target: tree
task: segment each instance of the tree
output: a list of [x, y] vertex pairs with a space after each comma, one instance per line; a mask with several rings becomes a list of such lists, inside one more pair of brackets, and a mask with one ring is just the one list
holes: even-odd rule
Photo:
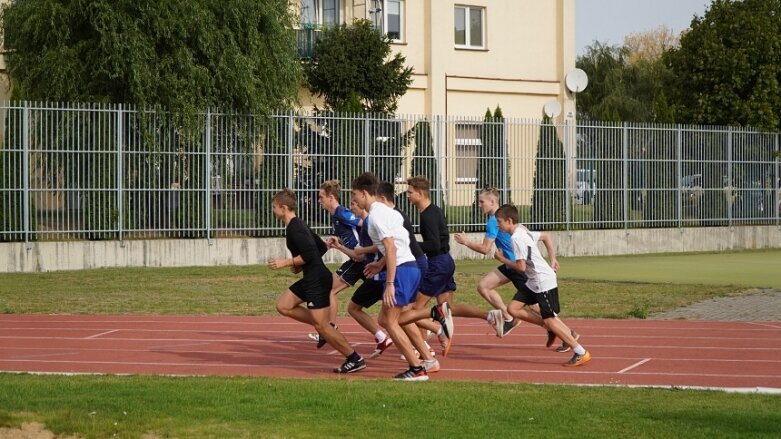
[[290, 103], [297, 95], [300, 73], [288, 0], [227, 0], [219, 2], [201, 0], [152, 2], [129, 0], [95, 0], [85, 1], [39, 0], [14, 2], [3, 7], [4, 41], [9, 72], [15, 83], [21, 86], [25, 99], [33, 100], [129, 103], [141, 106], [157, 105], [175, 112], [193, 113], [212, 107], [264, 115]]
[[673, 91], [669, 97], [680, 122], [699, 124], [738, 125], [774, 129], [781, 127], [781, 12], [781, 0], [714, 0], [702, 17], [694, 17], [691, 23], [691, 29], [681, 37], [680, 48], [669, 51], [664, 59], [673, 74], [667, 86]]
[[531, 221], [534, 230], [548, 230], [560, 228], [565, 221], [566, 198], [565, 185], [565, 157], [563, 143], [559, 140], [556, 130], [549, 117], [545, 116], [540, 127], [540, 136], [537, 151], [536, 166], [534, 178], [534, 191], [532, 200]]
[[628, 37], [628, 41], [632, 46], [610, 46], [597, 42], [588, 48], [586, 54], [577, 58], [576, 65], [585, 71], [589, 78], [589, 87], [577, 96], [578, 115], [581, 119], [608, 121], [646, 122], [662, 122], [674, 117], [668, 105], [664, 85], [670, 73], [661, 59], [655, 57], [661, 47], [666, 47], [666, 40], [658, 41], [659, 35], [641, 33]]
[[367, 20], [355, 20], [351, 26], [342, 25], [324, 30], [315, 47], [313, 59], [305, 65], [308, 89], [314, 94], [324, 98], [327, 110], [339, 112], [345, 111], [349, 102], [356, 97], [361, 101], [363, 111], [377, 113], [394, 113], [397, 107], [398, 99], [405, 94], [411, 81], [412, 68], [404, 65], [405, 59], [400, 53], [390, 56], [391, 50], [389, 38], [378, 30]]
[[[71, 117], [69, 110], [62, 111], [58, 137], [49, 148], [62, 151], [44, 158], [63, 174], [68, 187], [83, 190], [83, 200], [78, 207], [83, 212], [84, 228], [104, 230], [88, 236], [95, 239], [111, 238], [111, 231], [118, 221], [118, 206], [125, 205], [124, 224], [142, 229], [170, 225], [171, 210], [180, 216], [177, 223], [189, 224], [192, 237], [201, 229], [205, 200], [199, 191], [182, 191], [178, 209], [172, 209], [167, 190], [186, 184], [191, 188], [204, 188], [211, 175], [207, 175], [204, 155], [183, 163], [184, 151], [205, 149], [204, 110], [218, 108], [229, 114], [219, 116], [225, 125], [242, 126], [239, 113], [266, 115], [290, 105], [296, 99], [301, 76], [288, 0], [255, 0], [138, 2], [129, 0], [95, 0], [85, 1], [43, 0], [14, 2], [2, 8], [3, 33], [9, 71], [21, 98], [29, 100], [133, 104], [124, 108], [122, 145], [137, 145], [135, 153], [145, 153], [145, 160], [124, 163], [125, 187], [139, 189], [122, 200], [112, 194], [118, 169], [115, 133], [93, 131], [86, 141], [72, 134], [90, 132], [115, 119], [97, 111], [88, 111], [86, 117]], [[254, 130], [236, 129], [221, 153], [236, 153], [244, 145], [254, 144], [255, 139], [239, 139]], [[79, 161], [62, 160], [70, 153], [98, 150]], [[159, 111], [152, 115], [148, 109], [168, 109], [170, 114]], [[108, 109], [104, 104], [94, 110]]]

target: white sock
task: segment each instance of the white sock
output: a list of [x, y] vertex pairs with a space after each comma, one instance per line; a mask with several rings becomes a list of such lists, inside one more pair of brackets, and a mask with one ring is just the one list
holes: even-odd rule
[[384, 342], [387, 336], [386, 335], [382, 330], [378, 330], [374, 335], [377, 343], [381, 343]]
[[586, 352], [586, 350], [579, 344], [573, 348], [574, 352], [579, 355], [584, 355]]
[[443, 328], [440, 326], [436, 333], [437, 336], [439, 336], [443, 334]]
[[511, 317], [510, 319], [505, 319], [505, 322], [513, 322], [514, 318]]

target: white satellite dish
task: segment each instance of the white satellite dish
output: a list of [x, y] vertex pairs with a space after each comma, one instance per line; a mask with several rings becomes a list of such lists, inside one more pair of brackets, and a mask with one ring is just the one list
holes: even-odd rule
[[588, 78], [587, 74], [582, 70], [577, 68], [568, 72], [565, 76], [565, 84], [568, 90], [574, 93], [579, 93], [586, 89], [588, 82]]
[[558, 116], [561, 112], [562, 108], [560, 103], [556, 100], [550, 100], [544, 104], [543, 110], [546, 115], [550, 118], [554, 118]]

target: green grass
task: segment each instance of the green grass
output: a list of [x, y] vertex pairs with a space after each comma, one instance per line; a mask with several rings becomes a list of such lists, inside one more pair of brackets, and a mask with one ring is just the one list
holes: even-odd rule
[[79, 434], [88, 438], [138, 438], [147, 433], [157, 437], [202, 438], [297, 438], [520, 437], [577, 437], [588, 438], [627, 437], [650, 438], [777, 437], [781, 432], [781, 415], [778, 396], [730, 394], [720, 392], [617, 388], [600, 388], [519, 384], [430, 382], [416, 384], [358, 379], [319, 380], [298, 380], [254, 378], [190, 378], [82, 376], [70, 377], [15, 375], [0, 375], [0, 425], [18, 425], [30, 421], [42, 422], [56, 434]]
[[[263, 266], [229, 266], [223, 267], [151, 268], [131, 268], [39, 273], [0, 274], [0, 313], [115, 314], [275, 315], [274, 300], [298, 277], [286, 271], [272, 271]], [[650, 312], [665, 311], [709, 298], [741, 294], [748, 285], [709, 285], [683, 283], [683, 277], [676, 283], [641, 282], [640, 278], [650, 271], [645, 258], [631, 257], [628, 262], [618, 258], [562, 258], [560, 291], [564, 315], [572, 317], [628, 318], [636, 307], [646, 303]], [[476, 292], [476, 284], [484, 274], [497, 266], [495, 260], [481, 261], [459, 261], [457, 265], [457, 300], [483, 307], [488, 306]], [[340, 294], [340, 308], [343, 316], [352, 290], [348, 289]], [[723, 263], [726, 274], [732, 266], [733, 279], [740, 279], [737, 269], [743, 264]], [[625, 272], [638, 273], [634, 281], [611, 281], [611, 277], [626, 276]], [[499, 290], [506, 302], [512, 298], [514, 291], [509, 284]], [[621, 262], [623, 272], [611, 268]], [[648, 259], [665, 258], [660, 256], [647, 256]]]
[[[35, 420], [58, 434], [78, 434], [87, 438], [128, 437], [222, 438], [227, 437], [519, 437], [691, 437], [781, 437], [781, 401], [778, 396], [697, 391], [435, 381], [415, 384], [363, 379], [307, 380], [280, 380], [260, 378], [203, 378], [80, 376], [45, 376], [0, 374], [0, 426], [16, 426]], [[140, 269], [107, 269], [66, 272], [0, 275], [0, 313], [172, 314], [273, 315], [275, 298], [298, 277], [284, 271], [272, 272], [262, 266]], [[750, 287], [781, 287], [781, 278], [776, 274], [781, 250], [767, 251], [561, 259], [560, 287], [564, 317], [639, 318], [715, 297], [741, 295]], [[458, 300], [486, 307], [474, 289], [482, 274], [496, 267], [495, 261], [458, 261]], [[507, 301], [514, 292], [506, 286], [499, 291]], [[342, 292], [342, 304], [349, 298], [350, 290]]]

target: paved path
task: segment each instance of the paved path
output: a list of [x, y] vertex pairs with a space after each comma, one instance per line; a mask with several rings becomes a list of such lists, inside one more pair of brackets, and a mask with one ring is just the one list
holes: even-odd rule
[[653, 314], [648, 318], [659, 320], [679, 319], [692, 320], [727, 321], [781, 321], [781, 290], [771, 289], [757, 289], [741, 296], [712, 299], [696, 303], [686, 307], [671, 311]]

